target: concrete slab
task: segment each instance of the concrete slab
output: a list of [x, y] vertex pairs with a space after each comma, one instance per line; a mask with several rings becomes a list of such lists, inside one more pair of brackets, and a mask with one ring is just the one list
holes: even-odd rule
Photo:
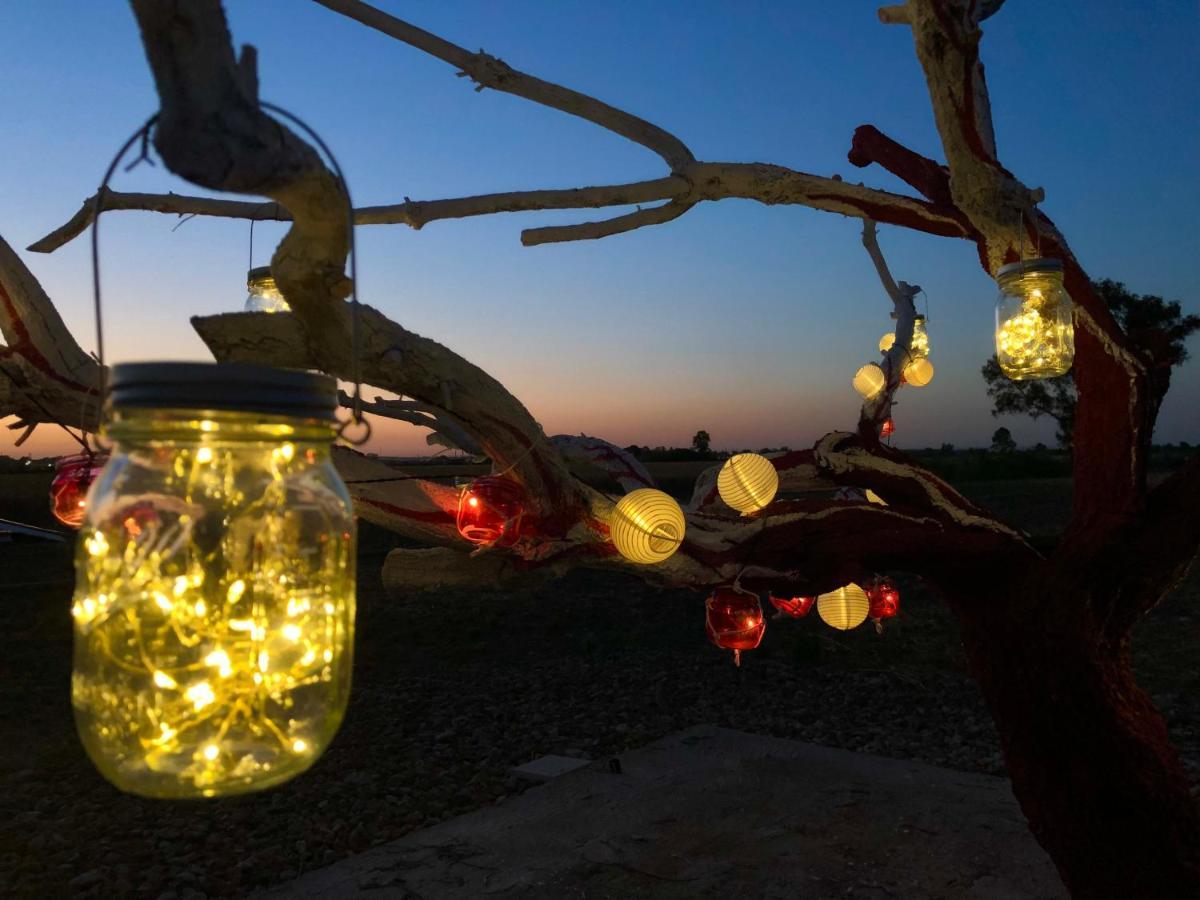
[[700, 725], [620, 757], [622, 774], [613, 774], [603, 759], [496, 806], [470, 813], [306, 875], [267, 894], [271, 897], [472, 898], [678, 898], [915, 897], [1014, 900], [1066, 897], [1052, 864], [1030, 835], [1006, 780]]
[[521, 780], [536, 783], [543, 783], [590, 764], [589, 760], [576, 757], [553, 755], [546, 755], [509, 770], [509, 774]]

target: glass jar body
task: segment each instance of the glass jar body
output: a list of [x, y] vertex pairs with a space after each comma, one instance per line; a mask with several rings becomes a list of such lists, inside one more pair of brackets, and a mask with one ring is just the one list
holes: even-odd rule
[[350, 688], [355, 604], [355, 525], [350, 498], [330, 459], [333, 430], [328, 423], [239, 412], [117, 410], [108, 431], [115, 448], [91, 493], [76, 552], [75, 641], [72, 699], [78, 732], [92, 761], [116, 787], [144, 796], [182, 798], [246, 792], [280, 783], [307, 769], [330, 742], [342, 720]]
[[248, 296], [244, 306], [244, 312], [285, 312], [290, 311], [290, 307], [270, 275], [256, 277], [248, 281]]
[[999, 283], [1001, 291], [996, 304], [996, 357], [1003, 373], [1013, 381], [1060, 376], [1070, 370], [1074, 355], [1074, 337], [1072, 301], [1063, 286], [1061, 271], [1025, 271], [1001, 277]]

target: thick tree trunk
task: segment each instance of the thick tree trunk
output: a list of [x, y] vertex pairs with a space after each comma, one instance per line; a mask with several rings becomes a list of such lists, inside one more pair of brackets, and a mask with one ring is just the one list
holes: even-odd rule
[[[1169, 738], [1163, 718], [1131, 671], [1128, 636], [1117, 647], [1104, 642], [1086, 614], [1076, 617], [1052, 613], [1041, 618], [1014, 615], [1013, 611], [1029, 605], [1029, 595], [1024, 589], [1021, 596], [994, 604], [977, 595], [971, 598], [972, 607], [964, 616], [964, 638], [971, 663], [999, 730], [1014, 791], [1037, 839], [1053, 858], [1066, 885], [1076, 898], [1200, 897], [1200, 811], [1189, 791], [1189, 779]], [[1037, 600], [1060, 607], [1095, 608], [1043, 583]]]

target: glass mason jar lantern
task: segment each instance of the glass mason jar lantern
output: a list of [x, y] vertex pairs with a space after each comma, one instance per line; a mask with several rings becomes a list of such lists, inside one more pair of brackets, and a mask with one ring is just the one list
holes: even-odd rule
[[[914, 320], [913, 333], [909, 357], [913, 359], [928, 357], [930, 348], [926, 316], [917, 313]], [[894, 332], [890, 332], [883, 335], [880, 340], [878, 346], [881, 353], [886, 353], [894, 345], [896, 336]]]
[[1061, 376], [1071, 368], [1074, 354], [1073, 302], [1063, 286], [1063, 269], [1061, 261], [1054, 259], [1033, 259], [1002, 266], [997, 274], [1000, 293], [996, 306], [996, 356], [1003, 373], [1013, 381]]
[[252, 268], [247, 274], [247, 285], [249, 294], [244, 307], [245, 312], [285, 312], [290, 311], [290, 307], [277, 287], [269, 266]]
[[78, 732], [89, 755], [104, 776], [120, 789], [149, 797], [182, 798], [240, 793], [276, 785], [309, 768], [329, 743], [343, 718], [350, 686], [355, 599], [355, 521], [350, 498], [330, 459], [334, 437], [335, 381], [323, 375], [246, 365], [142, 363], [114, 366], [111, 377], [110, 459], [93, 487], [77, 546], [72, 699]]

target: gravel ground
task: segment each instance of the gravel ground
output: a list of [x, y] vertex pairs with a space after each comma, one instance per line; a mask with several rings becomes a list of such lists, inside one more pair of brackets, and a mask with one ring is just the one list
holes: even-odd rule
[[[815, 618], [770, 622], [763, 648], [747, 655], [742, 669], [704, 640], [702, 598], [685, 592], [655, 592], [632, 578], [579, 572], [541, 589], [521, 592], [456, 592], [389, 602], [380, 589], [377, 574], [388, 539], [367, 529], [363, 538], [355, 684], [346, 721], [332, 747], [310, 772], [285, 786], [258, 795], [194, 803], [147, 801], [117, 793], [92, 769], [74, 735], [69, 702], [69, 555], [64, 547], [26, 543], [0, 547], [0, 627], [7, 638], [0, 662], [0, 890], [22, 896], [127, 895], [178, 899], [245, 894], [517, 792], [506, 770], [546, 753], [608, 757], [696, 723], [708, 723], [962, 769], [1004, 774], [995, 733], [977, 690], [967, 676], [953, 622], [940, 605], [902, 580], [903, 616], [878, 636], [869, 626], [848, 634], [833, 633]], [[1193, 765], [1200, 764], [1200, 678], [1194, 658], [1200, 615], [1200, 578], [1195, 576], [1143, 624], [1136, 643], [1141, 674], [1164, 708], [1174, 737]]]

